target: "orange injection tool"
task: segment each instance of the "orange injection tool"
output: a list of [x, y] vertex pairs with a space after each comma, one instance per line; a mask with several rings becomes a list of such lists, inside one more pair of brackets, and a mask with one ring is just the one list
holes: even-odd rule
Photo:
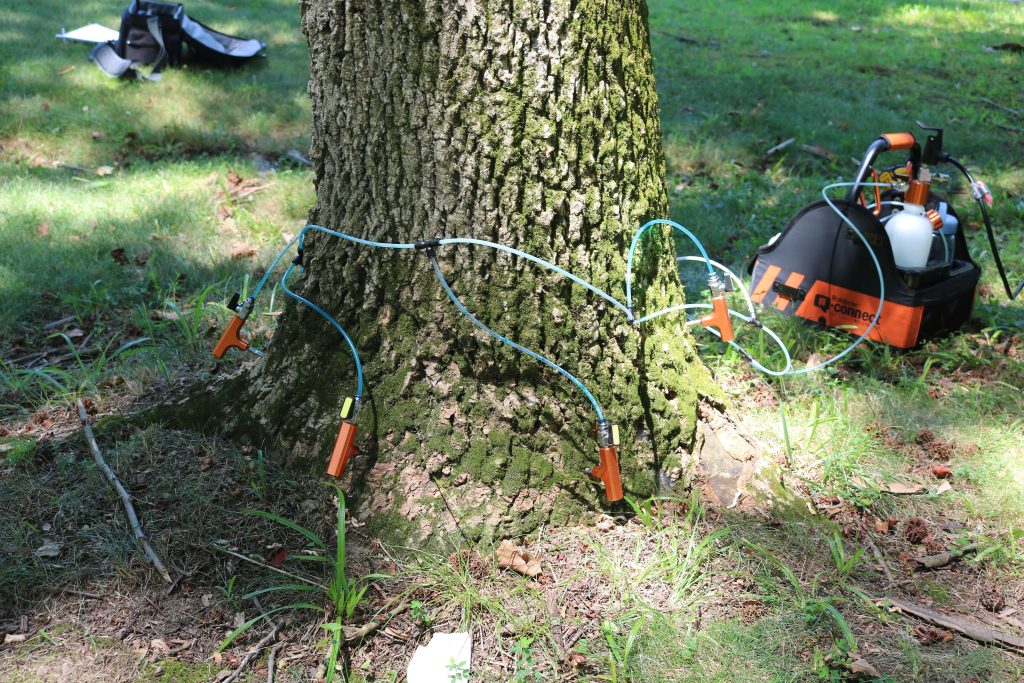
[[597, 435], [600, 463], [591, 470], [591, 475], [603, 482], [609, 502], [619, 501], [624, 497], [617, 454], [617, 449], [619, 442], [617, 426], [611, 424], [606, 420], [600, 420], [597, 424]]
[[357, 420], [361, 401], [360, 397], [346, 398], [341, 414], [342, 421], [336, 442], [327, 467], [327, 475], [334, 478], [342, 477], [346, 468], [348, 461], [357, 454], [358, 450], [354, 444], [357, 431]]
[[725, 285], [716, 273], [708, 277], [708, 283], [712, 293], [712, 313], [701, 318], [700, 322], [703, 327], [715, 327], [720, 332], [721, 342], [731, 342], [735, 337], [734, 332], [725, 298]]
[[250, 348], [249, 342], [241, 338], [240, 333], [242, 327], [246, 321], [254, 306], [254, 300], [251, 296], [239, 305], [239, 295], [236, 291], [227, 307], [236, 313], [225, 329], [213, 350], [213, 357], [222, 358], [229, 349], [236, 348], [242, 351], [249, 351], [261, 357], [263, 353], [254, 348]]

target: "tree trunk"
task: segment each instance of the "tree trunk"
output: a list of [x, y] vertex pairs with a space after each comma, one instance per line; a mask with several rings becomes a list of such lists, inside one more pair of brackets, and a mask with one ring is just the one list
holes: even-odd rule
[[[309, 42], [317, 198], [311, 222], [373, 240], [396, 243], [460, 235], [499, 242], [548, 259], [622, 300], [627, 248], [634, 232], [647, 219], [667, 216], [664, 161], [644, 2], [486, 2], [302, 0], [302, 26]], [[332, 313], [349, 332], [363, 357], [368, 399], [360, 418], [359, 453], [344, 476], [358, 514], [386, 536], [421, 539], [458, 528], [471, 539], [485, 534], [516, 535], [545, 523], [560, 524], [603, 505], [603, 488], [583, 474], [597, 463], [594, 411], [581, 393], [563, 377], [478, 331], [446, 298], [423, 252], [368, 248], [311, 232], [304, 255], [305, 275], [291, 282], [297, 291]], [[588, 385], [623, 435], [620, 462], [627, 495], [641, 498], [694, 473], [691, 452], [707, 435], [698, 434], [698, 406], [719, 406], [718, 392], [679, 319], [667, 315], [638, 329], [617, 309], [579, 286], [509, 255], [481, 247], [443, 246], [436, 251], [442, 270], [471, 312], [496, 330], [560, 363]], [[213, 395], [233, 400], [230, 418], [193, 394], [187, 414], [250, 438], [284, 460], [307, 459], [321, 470], [337, 435], [339, 410], [353, 389], [353, 363], [338, 333], [308, 308], [288, 303], [265, 360], [253, 363]], [[644, 241], [635, 307], [639, 312], [682, 302], [672, 235], [653, 230]]]

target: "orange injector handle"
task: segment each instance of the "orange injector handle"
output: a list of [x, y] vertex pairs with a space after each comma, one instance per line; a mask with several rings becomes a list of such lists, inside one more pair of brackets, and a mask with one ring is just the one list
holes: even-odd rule
[[[252, 295], [239, 304], [239, 293], [235, 292], [227, 306], [236, 314], [229, 323], [213, 350], [213, 357], [222, 358], [229, 348], [236, 348], [242, 351], [249, 350], [249, 342], [242, 339], [239, 332], [252, 311], [255, 301]], [[259, 356], [263, 354], [253, 349], [253, 353]]]
[[249, 343], [241, 338], [239, 333], [245, 322], [245, 318], [235, 315], [227, 326], [213, 350], [213, 356], [216, 358], [222, 358], [229, 348], [236, 348], [243, 351], [248, 349]]
[[600, 420], [597, 425], [597, 431], [600, 463], [591, 470], [592, 477], [602, 480], [609, 503], [622, 500], [624, 496], [617, 455], [618, 437], [618, 428], [605, 420]]
[[342, 478], [349, 460], [357, 454], [358, 450], [355, 446], [355, 440], [358, 428], [356, 423], [360, 407], [361, 399], [357, 397], [345, 399], [341, 415], [343, 420], [339, 429], [339, 433], [326, 470], [327, 475], [334, 478]]
[[354, 444], [357, 431], [357, 425], [351, 421], [345, 420], [341, 424], [337, 439], [327, 467], [327, 475], [334, 478], [342, 478], [348, 462], [357, 452]]
[[701, 318], [700, 322], [703, 327], [713, 327], [717, 329], [723, 342], [731, 342], [735, 337], [725, 297], [725, 285], [716, 274], [711, 274], [708, 279], [709, 287], [712, 293], [712, 313]]

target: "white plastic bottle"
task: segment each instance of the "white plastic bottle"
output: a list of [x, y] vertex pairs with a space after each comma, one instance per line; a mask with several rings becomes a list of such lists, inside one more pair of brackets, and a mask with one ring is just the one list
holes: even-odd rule
[[886, 222], [885, 226], [891, 245], [896, 267], [903, 269], [914, 269], [926, 267], [932, 246], [934, 229], [932, 223], [925, 216], [925, 208], [922, 204], [905, 203], [903, 209]]
[[959, 223], [958, 218], [953, 214], [949, 212], [949, 208], [947, 202], [941, 202], [938, 207], [938, 212], [942, 219], [942, 226], [939, 232], [944, 243], [942, 252], [945, 257], [944, 262], [950, 262], [953, 260], [956, 240], [956, 236]]

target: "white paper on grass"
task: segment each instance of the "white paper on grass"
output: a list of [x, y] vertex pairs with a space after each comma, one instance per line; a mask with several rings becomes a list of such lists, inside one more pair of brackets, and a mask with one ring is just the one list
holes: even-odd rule
[[472, 645], [471, 633], [435, 633], [427, 646], [418, 646], [407, 668], [407, 683], [450, 683], [454, 680], [461, 681], [465, 678], [454, 679], [453, 674], [468, 671], [471, 665]]
[[68, 32], [63, 29], [61, 33], [54, 36], [59, 39], [90, 43], [103, 43], [115, 40], [119, 37], [118, 31], [93, 23]]

